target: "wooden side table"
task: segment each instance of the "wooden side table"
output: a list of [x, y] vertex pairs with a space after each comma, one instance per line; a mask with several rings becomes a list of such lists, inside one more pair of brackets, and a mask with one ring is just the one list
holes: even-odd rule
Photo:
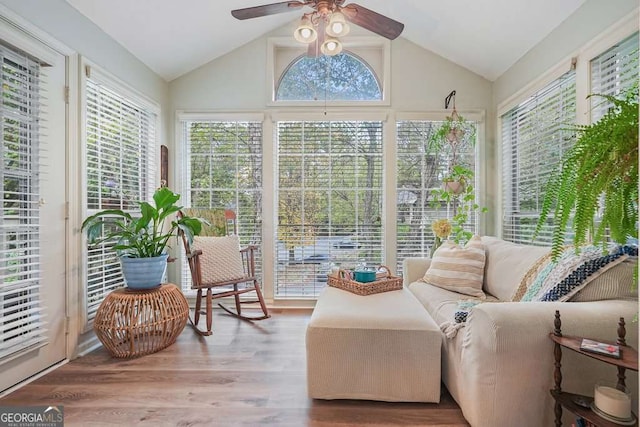
[[124, 288], [115, 290], [107, 296], [98, 309], [94, 322], [94, 331], [107, 350], [115, 357], [134, 357], [153, 353], [165, 348], [174, 343], [177, 337], [185, 327], [189, 313], [189, 307], [186, 299], [179, 288], [173, 284], [164, 284], [154, 289], [141, 291]]
[[[554, 410], [556, 427], [562, 427], [562, 412], [563, 407], [585, 420], [587, 427], [614, 427], [622, 425], [611, 421], [600, 416], [590, 408], [582, 405], [593, 403], [593, 397], [564, 392], [561, 387], [562, 379], [561, 365], [562, 357], [562, 347], [567, 348], [583, 355], [617, 367], [618, 372], [617, 381], [617, 388], [626, 387], [625, 380], [625, 370], [638, 371], [638, 351], [626, 345], [625, 337], [626, 333], [624, 318], [621, 317], [618, 326], [618, 340], [614, 344], [620, 346], [622, 356], [618, 359], [581, 350], [582, 337], [570, 336], [563, 336], [561, 329], [560, 311], [556, 309], [554, 323], [554, 331], [548, 335], [554, 343], [554, 388], [550, 392], [555, 401]], [[637, 426], [638, 422], [637, 416], [632, 412], [633, 422], [623, 424]]]

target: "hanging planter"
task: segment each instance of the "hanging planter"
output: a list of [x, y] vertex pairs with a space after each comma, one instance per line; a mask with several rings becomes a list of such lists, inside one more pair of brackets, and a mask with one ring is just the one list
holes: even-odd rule
[[460, 181], [444, 181], [443, 183], [443, 187], [445, 191], [449, 192], [456, 195], [461, 194], [464, 190], [464, 183]]

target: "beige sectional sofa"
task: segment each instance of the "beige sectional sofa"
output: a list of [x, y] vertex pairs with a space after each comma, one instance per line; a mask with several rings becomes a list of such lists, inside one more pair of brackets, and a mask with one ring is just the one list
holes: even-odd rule
[[[560, 310], [563, 334], [589, 337], [602, 340], [615, 340], [618, 320], [623, 316], [627, 322], [627, 344], [638, 349], [637, 300], [618, 299], [584, 302], [511, 302], [523, 278], [534, 264], [548, 252], [548, 248], [512, 244], [494, 237], [482, 237], [486, 253], [483, 288], [487, 298], [471, 309], [463, 327], [451, 338], [443, 337], [442, 358], [442, 380], [451, 394], [460, 406], [466, 419], [475, 427], [512, 426], [527, 426], [536, 427], [553, 425], [553, 400], [548, 392], [553, 386], [554, 355], [552, 342], [547, 335], [553, 330], [554, 310]], [[405, 284], [418, 299], [438, 325], [445, 325], [453, 320], [460, 301], [474, 298], [434, 286], [421, 281], [430, 264], [429, 258], [409, 258], [404, 261], [403, 274]], [[564, 349], [562, 360], [563, 390], [592, 395], [595, 382], [602, 379], [616, 381], [616, 368]], [[627, 371], [627, 385], [637, 391], [637, 373]], [[623, 263], [602, 274], [599, 280], [606, 280], [605, 273], [613, 276], [629, 266]], [[637, 393], [634, 392], [632, 408], [638, 408]], [[565, 411], [566, 425], [571, 425], [572, 416]]]

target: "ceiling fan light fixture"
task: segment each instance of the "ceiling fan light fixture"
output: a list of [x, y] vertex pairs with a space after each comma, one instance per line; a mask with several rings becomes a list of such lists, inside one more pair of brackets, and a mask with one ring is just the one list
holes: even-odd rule
[[329, 23], [326, 27], [326, 33], [333, 37], [342, 37], [347, 35], [350, 31], [350, 26], [347, 24], [345, 16], [340, 12], [335, 12], [330, 15]]
[[298, 42], [305, 43], [311, 43], [317, 39], [317, 32], [308, 16], [303, 16], [299, 24], [294, 33], [294, 37]]
[[338, 39], [332, 38], [327, 38], [321, 46], [321, 52], [326, 55], [333, 56], [339, 54], [343, 49], [342, 45]]

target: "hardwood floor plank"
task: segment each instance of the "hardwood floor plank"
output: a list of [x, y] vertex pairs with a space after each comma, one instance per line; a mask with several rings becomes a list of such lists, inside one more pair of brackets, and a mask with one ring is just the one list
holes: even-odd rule
[[375, 426], [422, 426], [461, 427], [467, 425], [458, 406], [444, 388], [440, 404], [392, 403], [350, 400], [326, 401], [312, 400], [307, 397], [305, 343], [305, 333], [310, 311], [273, 312], [272, 319], [253, 324], [216, 312], [213, 336], [200, 337], [188, 326], [175, 344], [157, 353], [133, 359], [114, 359], [102, 348], [71, 362], [1, 399], [0, 405], [64, 405], [65, 426], [101, 426], [106, 425], [139, 426], [308, 426], [316, 427]]

